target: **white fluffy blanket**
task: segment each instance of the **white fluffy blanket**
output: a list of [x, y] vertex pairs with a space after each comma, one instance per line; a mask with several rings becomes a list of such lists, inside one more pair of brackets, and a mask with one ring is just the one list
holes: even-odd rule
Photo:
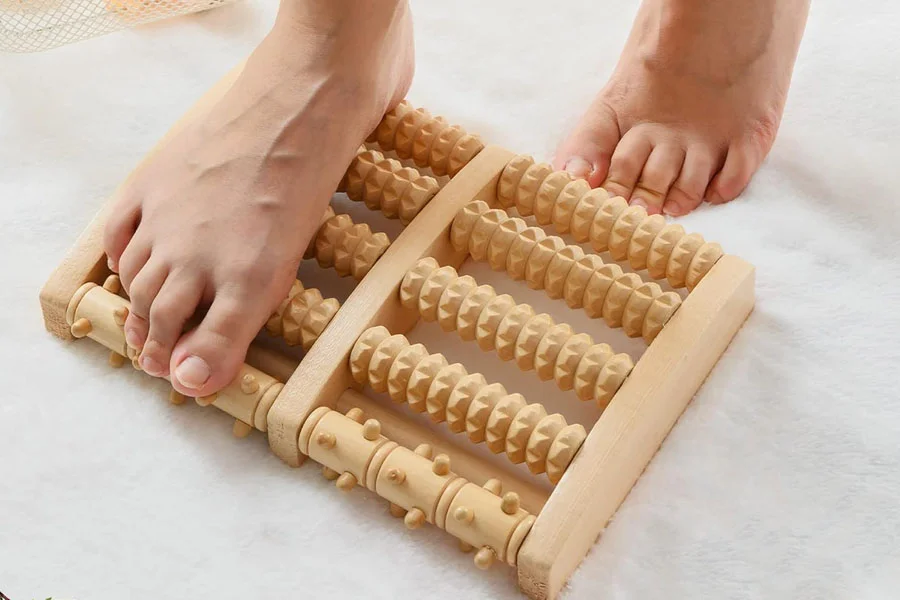
[[[227, 418], [217, 411], [167, 405], [164, 384], [127, 369], [111, 371], [94, 343], [62, 344], [43, 331], [37, 298], [42, 283], [113, 188], [191, 102], [255, 45], [273, 19], [275, 1], [249, 0], [226, 9], [117, 34], [36, 55], [0, 56], [0, 429], [0, 590], [12, 598], [326, 598], [515, 598], [512, 571], [501, 567], [483, 575], [441, 531], [407, 532], [369, 493], [340, 494], [310, 466], [292, 471], [270, 453], [262, 436], [233, 440]], [[816, 2], [801, 51], [783, 127], [774, 150], [746, 193], [729, 206], [702, 209], [682, 222], [758, 266], [758, 307], [571, 583], [568, 598], [888, 598], [900, 587], [900, 396], [898, 389], [900, 186], [900, 74], [900, 10], [893, 2]], [[419, 69], [410, 99], [507, 147], [546, 158], [614, 66], [637, 3], [460, 0], [443, 3], [415, 1]], [[536, 378], [515, 372], [424, 326], [418, 338], [475, 362], [511, 388], [555, 402], [551, 386], [535, 387]], [[508, 286], [525, 302], [539, 297]]]

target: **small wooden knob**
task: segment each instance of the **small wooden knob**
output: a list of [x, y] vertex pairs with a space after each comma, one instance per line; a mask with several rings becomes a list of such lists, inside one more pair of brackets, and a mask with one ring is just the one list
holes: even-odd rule
[[114, 310], [113, 315], [114, 322], [120, 327], [124, 326], [126, 320], [129, 314], [129, 310], [126, 306], [121, 306]]
[[204, 396], [195, 398], [196, 403], [201, 406], [205, 407], [210, 405], [217, 399], [217, 394], [213, 394], [208, 396]]
[[176, 405], [181, 405], [186, 401], [186, 397], [182, 394], [177, 391], [173, 388], [170, 392], [169, 396], [169, 400], [171, 404]]
[[362, 410], [356, 407], [347, 410], [346, 416], [352, 420], [358, 423], [362, 423], [364, 419], [364, 415]]
[[426, 458], [431, 459], [433, 455], [433, 449], [431, 445], [423, 443], [423, 444], [418, 445], [414, 451], [416, 455]]
[[508, 492], [502, 497], [501, 504], [501, 510], [508, 515], [512, 515], [519, 511], [520, 503], [520, 497], [514, 492]]
[[321, 447], [325, 449], [329, 449], [333, 448], [336, 444], [336, 439], [333, 433], [329, 432], [320, 432], [316, 438], [316, 443]]
[[253, 428], [249, 425], [238, 419], [236, 419], [233, 428], [233, 435], [238, 438], [244, 438], [248, 436], [251, 432]]
[[413, 530], [419, 528], [425, 521], [425, 514], [420, 508], [413, 508], [408, 511], [404, 519], [404, 523], [408, 529]]
[[471, 523], [474, 519], [474, 511], [468, 507], [460, 506], [454, 512], [454, 518], [459, 522], [467, 524]]
[[390, 468], [386, 473], [387, 479], [392, 483], [396, 485], [402, 484], [405, 480], [406, 476], [405, 472], [401, 469], [397, 468]]
[[336, 480], [340, 474], [336, 471], [327, 467], [323, 467], [322, 472], [323, 475], [327, 480], [332, 481]]
[[450, 460], [448, 456], [444, 454], [440, 454], [434, 458], [432, 468], [433, 472], [439, 476], [443, 476], [447, 475], [450, 471]]
[[502, 484], [497, 478], [492, 478], [484, 483], [483, 488], [488, 491], [495, 495], [499, 496], [502, 490]]
[[375, 441], [381, 436], [381, 427], [380, 422], [374, 419], [368, 419], [363, 425], [363, 437], [369, 441]]
[[253, 394], [257, 392], [259, 388], [259, 384], [257, 380], [253, 375], [248, 373], [243, 376], [241, 382], [241, 391], [246, 395]]
[[138, 371], [142, 370], [139, 363], [138, 356], [134, 356], [136, 357], [132, 358], [131, 363], [134, 369]]
[[118, 294], [121, 289], [121, 282], [119, 276], [115, 274], [111, 274], [105, 280], [102, 287], [106, 290], [114, 294]]
[[390, 513], [393, 517], [400, 518], [404, 517], [408, 513], [405, 509], [398, 505], [391, 503], [390, 506]]
[[71, 332], [74, 338], [82, 338], [88, 335], [92, 330], [92, 324], [90, 320], [86, 318], [79, 318], [71, 325]]
[[479, 569], [486, 570], [491, 567], [495, 559], [495, 553], [487, 546], [483, 546], [476, 554], [474, 558], [474, 563]]
[[348, 472], [345, 472], [339, 476], [336, 482], [336, 487], [342, 491], [347, 492], [351, 490], [356, 486], [357, 482], [357, 478], [353, 474]]
[[114, 351], [111, 351], [109, 357], [109, 365], [115, 368], [120, 368], [126, 362], [126, 358], [120, 354]]
[[472, 545], [460, 539], [459, 544], [459, 550], [465, 553], [471, 552], [474, 548]]

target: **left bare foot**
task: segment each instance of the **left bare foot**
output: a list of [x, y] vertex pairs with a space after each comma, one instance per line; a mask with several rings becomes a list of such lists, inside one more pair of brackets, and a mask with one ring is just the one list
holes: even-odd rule
[[[131, 300], [131, 311], [124, 326], [128, 345], [141, 350], [139, 361], [143, 369], [154, 376], [171, 375], [172, 385], [183, 394], [206, 397], [228, 384], [236, 374], [250, 344], [292, 284], [303, 253], [354, 152], [387, 111], [401, 101], [409, 86], [413, 71], [412, 24], [406, 0], [299, 0], [284, 2], [274, 29], [252, 56], [235, 84], [205, 117], [172, 137], [129, 183], [117, 199], [105, 232], [105, 247], [112, 269], [119, 273]], [[198, 327], [184, 334], [183, 327], [199, 307], [209, 307]]]

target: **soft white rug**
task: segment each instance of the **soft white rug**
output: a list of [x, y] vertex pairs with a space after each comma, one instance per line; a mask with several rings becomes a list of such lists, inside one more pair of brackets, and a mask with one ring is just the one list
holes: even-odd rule
[[[203, 15], [108, 36], [37, 55], [0, 56], [0, 559], [0, 590], [12, 598], [404, 598], [515, 598], [514, 578], [509, 568], [480, 573], [447, 535], [432, 528], [408, 533], [371, 493], [340, 494], [310, 466], [292, 471], [270, 453], [262, 436], [234, 440], [225, 415], [191, 405], [177, 408], [165, 403], [165, 386], [129, 369], [111, 370], [95, 343], [62, 344], [43, 331], [37, 299], [39, 287], [109, 193], [184, 109], [261, 38], [273, 18], [275, 2], [247, 1]], [[743, 198], [725, 207], [700, 210], [682, 222], [759, 266], [757, 309], [571, 583], [568, 598], [895, 598], [900, 582], [900, 408], [897, 380], [900, 288], [898, 190], [900, 186], [900, 53], [897, 39], [900, 11], [892, 2], [815, 2], [778, 143]], [[505, 146], [546, 158], [613, 67], [637, 3], [471, 1], [439, 2], [415, 1], [419, 68], [411, 99]], [[554, 403], [553, 390], [425, 326], [415, 336], [474, 363], [511, 388]], [[520, 301], [539, 298], [515, 288]]]

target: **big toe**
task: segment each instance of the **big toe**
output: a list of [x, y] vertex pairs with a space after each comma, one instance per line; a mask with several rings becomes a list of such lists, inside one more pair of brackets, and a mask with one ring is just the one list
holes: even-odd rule
[[204, 289], [204, 280], [198, 274], [181, 271], [169, 275], [151, 304], [149, 311], [149, 327], [139, 360], [140, 366], [149, 374], [160, 377], [169, 375], [171, 355], [175, 345], [184, 330], [185, 324], [195, 312], [201, 300]]
[[574, 177], [586, 179], [592, 187], [598, 186], [607, 176], [611, 158], [621, 136], [616, 115], [609, 105], [598, 99], [586, 112], [574, 130], [558, 149], [553, 165], [555, 169], [565, 170]]
[[229, 384], [237, 374], [251, 342], [270, 316], [272, 308], [250, 294], [238, 292], [230, 295], [217, 295], [199, 326], [182, 336], [176, 344], [170, 360], [171, 381], [175, 389], [182, 394], [197, 397], [211, 395]]

